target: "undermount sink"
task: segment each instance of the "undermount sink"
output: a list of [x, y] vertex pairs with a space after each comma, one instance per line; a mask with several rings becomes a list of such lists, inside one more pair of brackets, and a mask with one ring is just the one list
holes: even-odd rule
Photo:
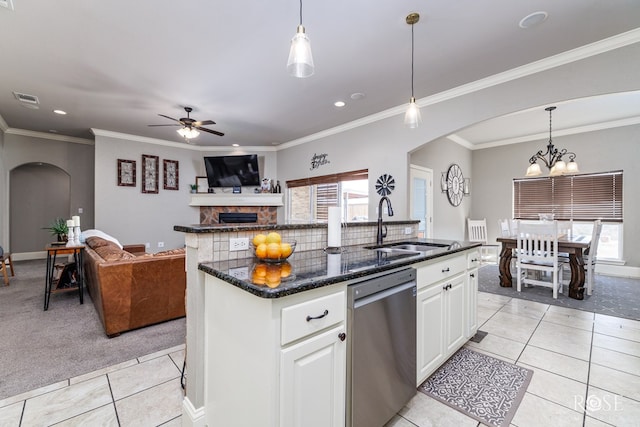
[[370, 249], [375, 251], [387, 253], [414, 253], [416, 254], [444, 248], [448, 247], [447, 245], [420, 243], [394, 243], [378, 247], [368, 247], [365, 249]]

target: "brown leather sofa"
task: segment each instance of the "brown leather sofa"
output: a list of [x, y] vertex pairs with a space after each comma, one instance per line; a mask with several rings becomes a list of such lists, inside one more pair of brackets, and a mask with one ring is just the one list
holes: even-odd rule
[[88, 237], [85, 243], [84, 262], [85, 284], [104, 327], [107, 336], [113, 337], [130, 330], [185, 316], [185, 300], [186, 278], [184, 249], [166, 251], [155, 254], [144, 254], [144, 245], [132, 245], [121, 248], [114, 243], [99, 237]]

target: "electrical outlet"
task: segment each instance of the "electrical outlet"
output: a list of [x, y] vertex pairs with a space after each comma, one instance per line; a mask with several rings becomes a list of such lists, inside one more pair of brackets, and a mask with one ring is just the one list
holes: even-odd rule
[[405, 227], [404, 232], [405, 235], [408, 235], [412, 233], [412, 228], [410, 227]]
[[230, 238], [229, 241], [229, 250], [232, 251], [248, 250], [249, 246], [249, 239], [247, 238]]
[[164, 246], [164, 242], [158, 242], [158, 248], [163, 248]]
[[78, 213], [81, 214], [83, 213], [83, 208], [81, 207], [78, 208]]

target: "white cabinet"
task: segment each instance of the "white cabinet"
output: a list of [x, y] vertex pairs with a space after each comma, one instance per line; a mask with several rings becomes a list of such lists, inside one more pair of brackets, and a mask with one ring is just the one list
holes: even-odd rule
[[[473, 330], [473, 335], [477, 326], [476, 318], [477, 289], [477, 282], [471, 283], [469, 279], [468, 264], [472, 258], [470, 254], [460, 253], [442, 260], [420, 264], [416, 265], [418, 289], [417, 300], [417, 385], [419, 385], [470, 338], [469, 333]], [[472, 291], [472, 286], [476, 291]]]
[[205, 424], [211, 426], [259, 426], [263, 427], [306, 426], [344, 426], [345, 419], [346, 373], [346, 284], [342, 283], [311, 290], [279, 298], [261, 298], [208, 274], [205, 280], [205, 373]]
[[345, 421], [345, 373], [346, 348], [342, 340], [345, 329], [343, 325], [320, 334], [314, 335], [310, 338], [281, 350], [280, 406], [281, 426], [288, 426], [333, 427], [343, 426]]
[[478, 277], [478, 268], [480, 256], [479, 252], [473, 251], [467, 255], [468, 262], [467, 281], [466, 285], [465, 312], [467, 317], [465, 335], [467, 339], [469, 339], [474, 336], [478, 329], [477, 311]]

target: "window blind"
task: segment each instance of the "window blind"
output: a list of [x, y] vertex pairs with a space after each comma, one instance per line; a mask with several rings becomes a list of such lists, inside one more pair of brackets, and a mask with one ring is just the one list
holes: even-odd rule
[[368, 169], [360, 170], [347, 172], [300, 179], [286, 181], [287, 188], [290, 188], [313, 185], [323, 184], [338, 183], [344, 181], [368, 179]]
[[607, 222], [623, 222], [623, 171], [613, 171], [600, 173], [538, 178], [518, 178], [513, 180], [513, 198], [514, 219], [538, 219], [538, 213], [554, 213], [557, 220], [593, 221], [597, 219]]

